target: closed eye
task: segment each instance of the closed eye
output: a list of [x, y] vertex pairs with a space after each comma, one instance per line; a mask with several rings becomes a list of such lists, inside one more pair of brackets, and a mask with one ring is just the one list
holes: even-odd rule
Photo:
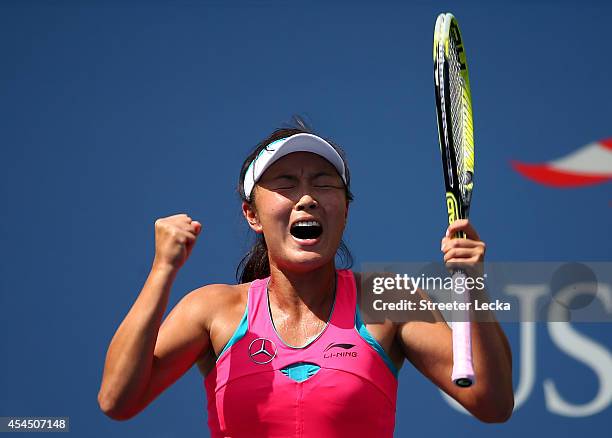
[[321, 178], [321, 180], [314, 183], [313, 186], [319, 188], [343, 188], [343, 186], [333, 179], [329, 178]]
[[273, 179], [272, 184], [275, 190], [276, 189], [289, 189], [293, 188], [297, 185], [297, 181], [294, 177], [287, 175], [281, 175]]
[[[286, 174], [283, 174], [272, 177], [268, 183], [269, 188], [273, 190], [288, 190], [296, 188], [299, 184], [299, 179], [295, 176]], [[342, 189], [345, 187], [336, 180], [333, 176], [322, 172], [321, 174], [315, 175], [312, 187], [319, 189]]]
[[314, 182], [313, 186], [319, 188], [343, 188], [337, 179], [329, 175], [324, 175], [317, 178], [318, 179]]

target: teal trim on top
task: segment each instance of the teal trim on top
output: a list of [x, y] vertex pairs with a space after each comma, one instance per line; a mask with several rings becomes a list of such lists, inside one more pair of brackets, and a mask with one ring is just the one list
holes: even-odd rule
[[272, 142], [266, 146], [258, 153], [257, 157], [255, 157], [249, 165], [245, 174], [251, 170], [255, 163], [260, 157], [262, 154], [268, 150], [268, 148], [277, 143], [289, 137], [283, 137], [283, 138], [276, 140]]
[[312, 363], [306, 362], [299, 362], [288, 365], [284, 368], [280, 370], [283, 374], [292, 379], [298, 382], [304, 381], [316, 374], [320, 370], [320, 366]]
[[248, 303], [246, 304], [244, 313], [240, 322], [238, 326], [230, 339], [223, 349], [219, 354], [219, 356], [216, 360], [217, 362], [224, 353], [227, 350], [234, 344], [243, 337], [244, 337], [247, 331], [248, 327]]
[[397, 369], [391, 359], [382, 347], [370, 333], [363, 322], [361, 316], [358, 302], [357, 301], [356, 310], [355, 326], [359, 333], [365, 341], [373, 347], [379, 354], [395, 377], [398, 378], [399, 371]]

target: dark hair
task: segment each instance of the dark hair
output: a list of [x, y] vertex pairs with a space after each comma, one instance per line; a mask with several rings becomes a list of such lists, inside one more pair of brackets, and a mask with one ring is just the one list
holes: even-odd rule
[[[255, 209], [255, 197], [251, 195], [251, 200], [247, 200], [244, 190], [244, 177], [250, 164], [258, 155], [264, 149], [271, 143], [277, 140], [300, 133], [308, 133], [316, 135], [307, 123], [299, 116], [293, 116], [291, 122], [276, 130], [264, 140], [258, 143], [242, 164], [238, 184], [238, 193], [241, 199]], [[267, 247], [263, 234], [258, 234], [255, 242], [239, 263], [236, 272], [236, 278], [241, 284], [270, 276], [270, 270]], [[337, 145], [328, 139], [324, 139], [338, 152], [344, 163], [346, 179], [345, 190], [347, 201], [351, 202], [354, 198], [350, 190], [350, 175], [345, 152]], [[338, 253], [343, 269], [349, 269], [353, 264], [353, 258], [347, 246], [342, 239], [338, 248]]]

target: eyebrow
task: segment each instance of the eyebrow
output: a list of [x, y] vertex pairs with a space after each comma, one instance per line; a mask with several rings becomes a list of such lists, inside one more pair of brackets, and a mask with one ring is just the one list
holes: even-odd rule
[[[278, 175], [276, 175], [271, 177], [272, 180], [284, 178], [291, 179], [297, 179], [299, 178], [295, 175], [288, 174], [286, 173], [282, 173]], [[331, 173], [326, 171], [320, 171], [322, 172], [318, 172], [310, 178], [315, 179], [322, 176], [327, 176], [332, 177], [335, 175]]]
[[331, 177], [335, 176], [335, 175], [326, 171], [321, 171], [323, 172], [319, 172], [314, 175], [313, 178], [316, 178], [322, 176], [331, 176]]

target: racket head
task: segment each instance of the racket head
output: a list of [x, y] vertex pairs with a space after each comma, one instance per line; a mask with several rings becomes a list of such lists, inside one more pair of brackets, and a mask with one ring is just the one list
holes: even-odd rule
[[458, 22], [452, 14], [444, 13], [437, 17], [434, 32], [433, 59], [434, 63], [434, 77], [439, 138], [446, 192], [446, 201], [449, 224], [460, 218], [468, 218], [474, 181], [474, 142], [471, 92], [465, 47]]

